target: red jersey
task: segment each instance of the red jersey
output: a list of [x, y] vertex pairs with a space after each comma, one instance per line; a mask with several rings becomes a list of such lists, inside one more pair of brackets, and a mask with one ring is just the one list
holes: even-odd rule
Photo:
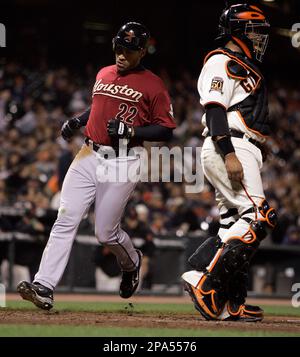
[[[96, 77], [96, 81], [93, 90], [93, 97], [90, 115], [84, 134], [96, 143], [106, 145], [111, 145], [111, 139], [107, 133], [107, 122], [113, 118], [118, 118], [130, 126], [162, 125], [171, 128], [177, 127], [174, 121], [172, 106], [169, 95], [161, 79], [150, 71], [140, 67], [125, 74], [118, 73], [116, 65], [101, 68]], [[133, 141], [137, 144], [137, 140], [133, 138], [131, 145]]]

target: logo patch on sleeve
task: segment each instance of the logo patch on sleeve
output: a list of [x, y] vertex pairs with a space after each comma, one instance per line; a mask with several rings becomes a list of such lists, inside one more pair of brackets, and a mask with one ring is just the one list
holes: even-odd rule
[[220, 77], [214, 77], [212, 80], [210, 89], [210, 93], [212, 91], [217, 91], [221, 93], [222, 95], [223, 93], [223, 84], [224, 82], [222, 78]]

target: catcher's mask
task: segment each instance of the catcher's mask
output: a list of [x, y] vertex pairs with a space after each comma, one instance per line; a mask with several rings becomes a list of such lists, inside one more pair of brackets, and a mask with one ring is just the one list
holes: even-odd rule
[[219, 35], [216, 40], [222, 42], [223, 44], [231, 40], [241, 48], [248, 58], [251, 58], [261, 62], [265, 53], [268, 43], [270, 25], [263, 12], [263, 11], [256, 6], [245, 4], [241, 4], [237, 5], [233, 5], [223, 11], [219, 23]]

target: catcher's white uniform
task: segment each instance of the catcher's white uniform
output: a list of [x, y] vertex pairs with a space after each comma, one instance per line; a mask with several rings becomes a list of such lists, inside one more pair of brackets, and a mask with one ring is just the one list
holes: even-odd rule
[[[262, 155], [260, 149], [248, 140], [252, 138], [258, 142], [264, 142], [266, 138], [254, 125], [251, 129], [247, 124], [239, 108], [234, 107], [252, 95], [261, 85], [262, 77], [235, 57], [224, 51], [218, 50], [210, 54], [201, 72], [198, 82], [198, 89], [200, 96], [200, 102], [203, 106], [213, 103], [221, 105], [226, 109], [229, 128], [244, 134], [244, 138], [232, 137], [232, 142], [237, 156], [243, 167], [244, 175], [243, 182], [237, 183], [229, 180], [225, 166], [224, 160], [215, 145], [208, 133], [209, 128], [205, 127], [203, 134], [206, 138], [202, 149], [202, 164], [204, 173], [209, 182], [214, 186], [220, 215], [226, 215], [229, 209], [236, 208], [239, 214], [237, 215], [221, 219], [221, 227], [218, 234], [224, 242], [232, 236], [242, 236], [249, 228], [249, 223], [240, 218], [243, 213], [259, 203], [265, 198], [260, 173], [262, 166]], [[253, 219], [255, 213], [259, 219], [259, 212], [250, 212], [246, 216]], [[206, 125], [205, 113], [201, 122]], [[234, 65], [239, 68], [235, 71]]]

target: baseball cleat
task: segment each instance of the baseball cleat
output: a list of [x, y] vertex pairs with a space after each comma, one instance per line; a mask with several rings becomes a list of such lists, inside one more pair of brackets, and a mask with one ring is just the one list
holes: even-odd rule
[[17, 286], [17, 290], [22, 298], [26, 300], [30, 301], [38, 307], [45, 310], [50, 310], [53, 306], [54, 302], [53, 295], [53, 291], [50, 289], [38, 283], [30, 283], [25, 281], [21, 281]]
[[249, 305], [245, 304], [235, 304], [228, 302], [224, 308], [223, 312], [220, 314], [219, 319], [223, 321], [230, 321], [253, 322], [258, 322], [263, 320], [264, 316], [264, 311], [258, 306]]
[[136, 290], [139, 284], [139, 278], [140, 270], [142, 259], [142, 253], [138, 250], [136, 250], [137, 253], [139, 258], [138, 265], [136, 269], [132, 271], [123, 271], [122, 274], [122, 279], [120, 285], [119, 295], [123, 298], [126, 299], [132, 296]]

